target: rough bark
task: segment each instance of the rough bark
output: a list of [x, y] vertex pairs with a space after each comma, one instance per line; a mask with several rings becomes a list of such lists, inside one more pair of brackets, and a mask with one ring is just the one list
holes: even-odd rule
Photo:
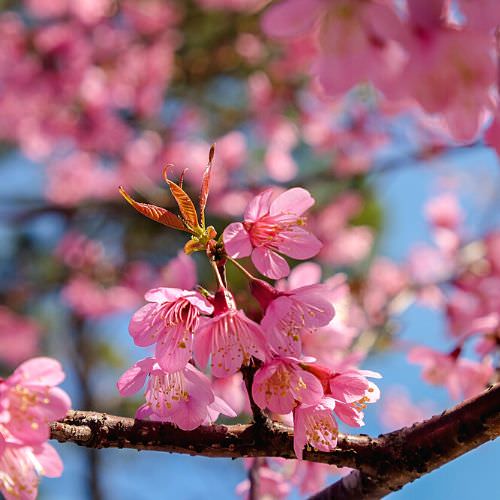
[[[492, 439], [500, 436], [500, 383], [491, 387], [478, 396], [427, 420], [397, 431], [374, 438], [364, 435], [352, 435], [340, 434], [337, 448], [328, 453], [305, 450], [303, 459], [357, 469], [349, 475], [316, 495], [314, 500], [379, 498], [401, 488], [406, 484]], [[183, 431], [168, 423], [151, 422], [93, 412], [70, 411], [64, 420], [52, 423], [51, 437], [61, 442], [71, 442], [91, 448], [131, 448], [139, 450], [151, 450], [217, 457], [273, 457], [294, 458], [292, 430], [275, 424], [272, 428], [256, 424], [227, 426], [223, 425], [203, 426], [192, 431]]]

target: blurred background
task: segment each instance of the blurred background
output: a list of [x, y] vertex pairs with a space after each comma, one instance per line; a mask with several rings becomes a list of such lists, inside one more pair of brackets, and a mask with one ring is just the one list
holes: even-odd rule
[[[500, 314], [498, 270], [491, 262], [500, 262], [500, 246], [487, 246], [500, 230], [500, 164], [494, 149], [484, 144], [481, 133], [462, 143], [412, 105], [385, 102], [373, 87], [362, 82], [341, 95], [327, 96], [310, 71], [316, 44], [308, 34], [284, 42], [268, 37], [261, 28], [262, 13], [270, 2], [255, 0], [27, 0], [23, 2], [0, 0], [0, 375], [6, 376], [23, 360], [42, 354], [60, 359], [68, 376], [63, 386], [72, 397], [73, 408], [133, 416], [142, 398], [120, 398], [115, 383], [122, 372], [146, 353], [134, 345], [126, 330], [132, 313], [144, 304], [143, 293], [154, 286], [178, 286], [187, 279], [209, 288], [215, 285], [204, 260], [183, 255], [184, 237], [140, 216], [119, 197], [118, 186], [123, 185], [136, 199], [175, 209], [161, 176], [163, 167], [169, 163], [174, 180], [186, 169], [183, 187], [196, 198], [211, 143], [217, 143], [207, 219], [220, 232], [232, 220], [240, 220], [248, 200], [266, 187], [304, 186], [317, 199], [307, 222], [325, 245], [316, 260], [324, 279], [345, 272], [349, 285], [335, 320], [318, 345], [333, 366], [355, 365], [383, 373], [381, 403], [367, 410], [363, 432], [374, 435], [392, 430], [439, 412], [471, 394], [450, 394], [444, 386], [424, 382], [421, 367], [408, 363], [408, 351], [421, 344], [447, 354], [455, 349], [460, 332], [457, 328], [458, 291], [480, 296], [463, 282], [471, 272], [494, 279], [482, 293], [495, 297], [480, 314]], [[236, 486], [248, 476], [242, 462], [127, 450], [88, 450], [67, 444], [57, 446], [66, 467], [62, 478], [41, 481], [40, 499], [236, 498]], [[499, 443], [490, 443], [391, 495], [395, 498], [464, 499], [489, 495], [497, 489], [495, 472], [500, 456]], [[461, 348], [461, 355], [475, 363], [495, 367], [495, 337], [488, 336], [494, 348], [478, 350], [475, 339]], [[243, 278], [235, 272], [229, 277], [241, 305], [250, 300]], [[289, 496], [297, 499], [311, 493], [301, 482]], [[328, 483], [343, 471], [330, 469]], [[455, 223], [439, 221], [442, 214]]]

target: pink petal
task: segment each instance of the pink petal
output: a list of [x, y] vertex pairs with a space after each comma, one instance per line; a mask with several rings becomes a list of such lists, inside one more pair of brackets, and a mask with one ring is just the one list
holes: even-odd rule
[[194, 306], [201, 312], [205, 314], [211, 314], [213, 311], [213, 306], [200, 294], [196, 292], [191, 295], [185, 296], [185, 299], [191, 303]]
[[253, 198], [249, 203], [245, 211], [244, 218], [246, 222], [254, 222], [260, 218], [268, 214], [270, 208], [271, 202], [271, 198], [273, 194], [273, 189], [268, 189]]
[[249, 234], [245, 229], [242, 223], [232, 223], [226, 227], [223, 233], [223, 237], [225, 249], [228, 255], [234, 258], [239, 258], [249, 256], [253, 248]]
[[291, 290], [296, 288], [319, 283], [321, 279], [321, 268], [317, 263], [310, 262], [300, 264], [293, 268], [288, 278], [288, 284]]
[[142, 388], [146, 380], [146, 378], [154, 363], [153, 358], [146, 358], [139, 361], [126, 371], [120, 378], [117, 383], [117, 388], [122, 396], [128, 396], [136, 393]]
[[282, 214], [288, 214], [301, 215], [316, 202], [314, 199], [306, 189], [296, 187], [298, 188], [293, 188], [286, 191], [281, 194], [271, 203], [269, 212], [271, 216], [274, 216]]
[[313, 234], [299, 227], [294, 227], [293, 229], [280, 233], [280, 240], [277, 246], [277, 250], [281, 253], [290, 257], [303, 260], [311, 258], [318, 254], [323, 245]]
[[53, 478], [60, 477], [63, 471], [63, 464], [61, 459], [58, 453], [52, 446], [47, 443], [43, 443], [41, 446], [34, 449], [34, 453], [41, 466], [43, 470], [42, 475]]
[[251, 256], [252, 262], [262, 274], [272, 279], [278, 279], [286, 277], [289, 274], [290, 270], [289, 266], [285, 259], [279, 255], [265, 247], [259, 247], [254, 249]]
[[[231, 417], [236, 417], [237, 413], [223, 400], [216, 395], [214, 401], [209, 407], [209, 411], [216, 412], [219, 414], [221, 413], [226, 416]], [[211, 420], [214, 421], [218, 418], [217, 417]]]
[[271, 36], [280, 37], [292, 37], [300, 35], [312, 30], [318, 16], [325, 3], [320, 0], [289, 0], [275, 4], [268, 9], [265, 13], [262, 20], [262, 28], [265, 33]]
[[217, 317], [208, 320], [200, 326], [196, 333], [194, 337], [194, 355], [196, 362], [198, 366], [204, 369], [208, 362], [212, 342], [212, 338], [213, 334], [211, 326], [218, 320]]
[[142, 347], [148, 346], [156, 342], [165, 329], [165, 323], [160, 314], [159, 314], [161, 310], [157, 303], [151, 303], [144, 306], [134, 313], [129, 324], [129, 332], [133, 339], [135, 344]]
[[60, 363], [54, 359], [45, 357], [37, 357], [24, 362], [16, 369], [12, 376], [13, 379], [19, 376], [22, 378], [23, 382], [27, 382], [31, 385], [56, 386], [64, 380], [65, 376]]
[[149, 290], [144, 297], [148, 302], [155, 302], [159, 304], [166, 302], [173, 302], [184, 295], [190, 292], [176, 288], [160, 287]]
[[156, 345], [155, 356], [161, 368], [168, 372], [175, 372], [181, 370], [185, 367], [192, 355], [192, 334], [186, 330], [183, 324], [169, 328], [166, 335], [161, 336]]

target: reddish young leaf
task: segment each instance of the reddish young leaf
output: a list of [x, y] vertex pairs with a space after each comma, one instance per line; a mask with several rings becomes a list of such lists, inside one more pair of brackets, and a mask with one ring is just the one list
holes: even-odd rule
[[199, 198], [199, 207], [200, 213], [201, 223], [204, 228], [205, 224], [205, 209], [207, 202], [210, 186], [210, 180], [212, 165], [212, 161], [214, 156], [215, 150], [215, 145], [212, 145], [210, 149], [209, 156], [209, 160], [206, 168], [203, 175], [202, 184], [201, 190]]
[[192, 233], [189, 229], [187, 229], [181, 220], [176, 215], [165, 209], [152, 204], [140, 203], [131, 198], [125, 190], [120, 185], [119, 190], [120, 194], [124, 197], [126, 201], [140, 213], [145, 216], [168, 227]]
[[192, 201], [182, 188], [172, 181], [169, 180], [167, 174], [167, 170], [165, 167], [163, 174], [165, 180], [169, 186], [170, 190], [176, 201], [179, 207], [179, 209], [183, 218], [191, 228], [195, 228], [199, 226], [198, 219], [195, 207]]

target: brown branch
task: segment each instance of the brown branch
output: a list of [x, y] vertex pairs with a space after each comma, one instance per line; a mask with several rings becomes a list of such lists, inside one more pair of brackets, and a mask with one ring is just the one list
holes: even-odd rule
[[[364, 435], [339, 435], [337, 448], [329, 453], [305, 450], [304, 459], [311, 461], [359, 469], [317, 495], [314, 500], [379, 498], [402, 487], [406, 484], [490, 440], [500, 436], [500, 382], [479, 395], [435, 417], [400, 430], [374, 438]], [[173, 452], [212, 457], [273, 457], [294, 458], [292, 429], [275, 424], [271, 429], [257, 425], [221, 425], [203, 426], [192, 431], [183, 431], [168, 423], [150, 422], [92, 412], [70, 411], [63, 421], [52, 423], [51, 437], [61, 442], [73, 442], [79, 445], [94, 448], [112, 447]]]
[[354, 500], [380, 498], [451, 461], [500, 435], [500, 383], [497, 383], [476, 397], [463, 402], [457, 406], [427, 420], [380, 437], [381, 444], [375, 460], [361, 464], [355, 471], [314, 496], [310, 500], [341, 500], [350, 499]]

